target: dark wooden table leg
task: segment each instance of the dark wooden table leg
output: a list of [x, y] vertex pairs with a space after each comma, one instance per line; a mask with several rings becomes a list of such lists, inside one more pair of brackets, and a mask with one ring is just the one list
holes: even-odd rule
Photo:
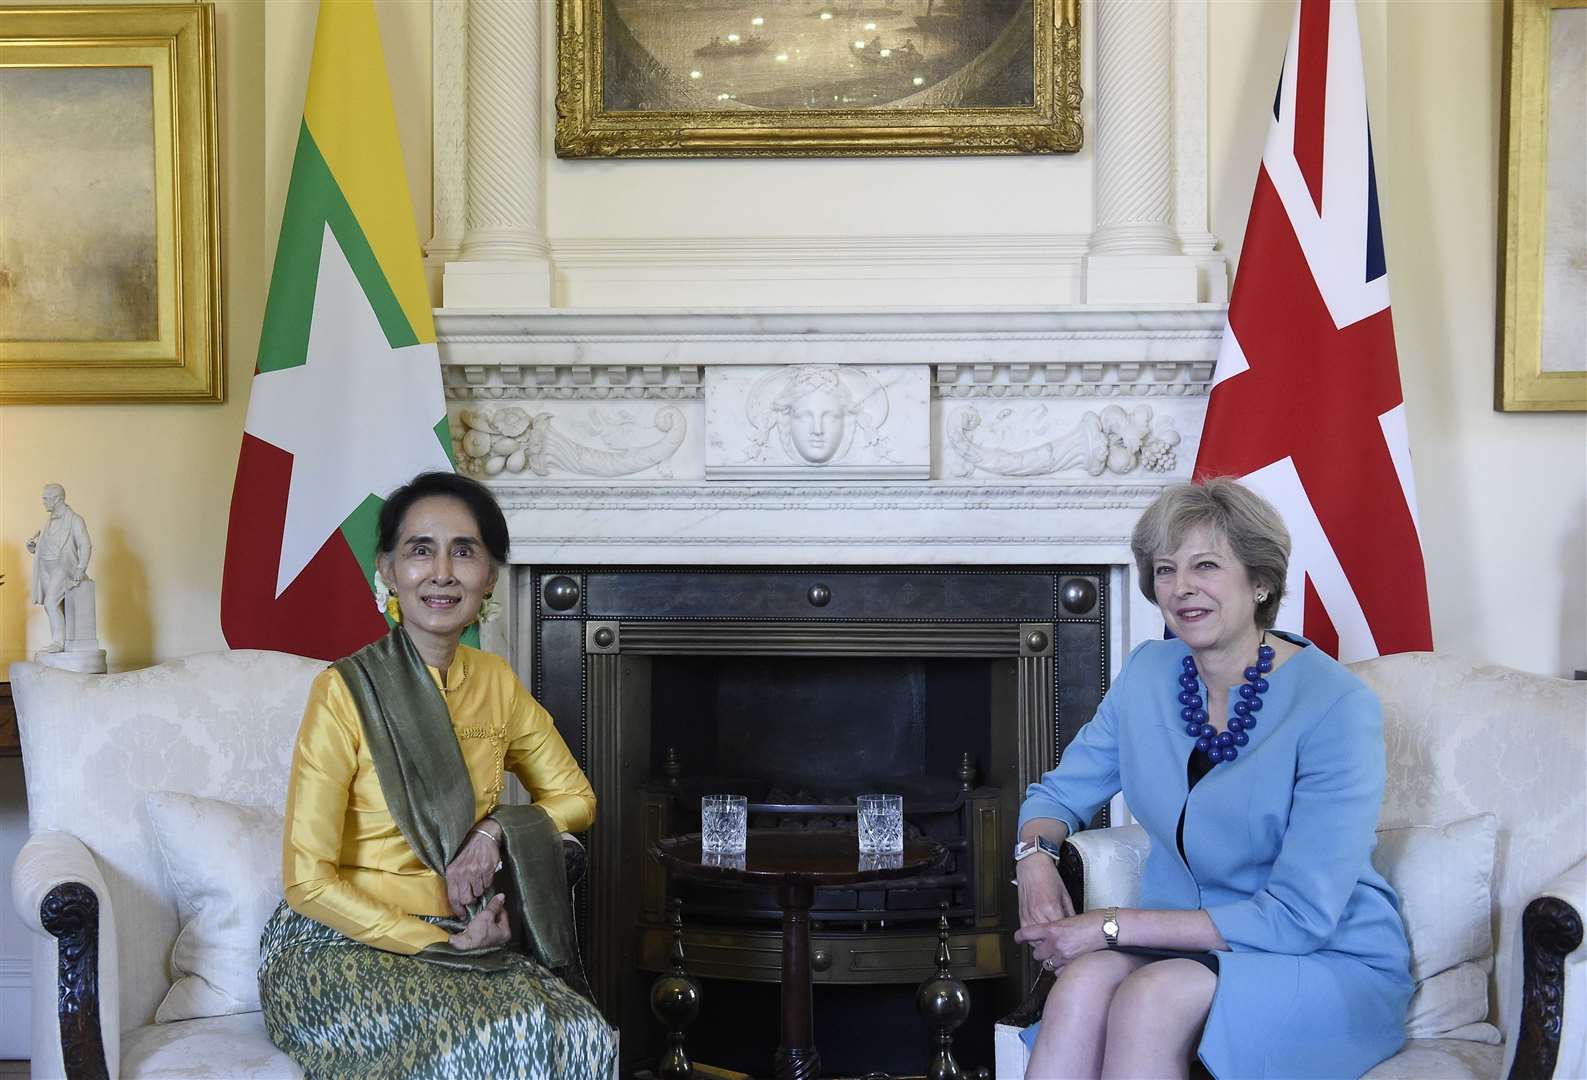
[[820, 1073], [820, 1058], [813, 1039], [812, 994], [808, 914], [813, 900], [813, 886], [790, 881], [779, 888], [779, 901], [783, 914], [781, 1002], [781, 1041], [773, 1060], [773, 1074], [776, 1080], [814, 1080]]

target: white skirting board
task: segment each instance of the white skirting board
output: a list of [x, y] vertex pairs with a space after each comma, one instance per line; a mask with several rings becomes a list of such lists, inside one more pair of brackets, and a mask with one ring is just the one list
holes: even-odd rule
[[31, 1004], [30, 999], [31, 963], [27, 958], [0, 958], [0, 1060], [30, 1059]]

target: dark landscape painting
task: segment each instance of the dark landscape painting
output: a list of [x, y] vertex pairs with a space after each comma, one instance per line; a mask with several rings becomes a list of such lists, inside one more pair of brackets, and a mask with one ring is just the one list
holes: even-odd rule
[[1006, 108], [1030, 105], [1034, 95], [1032, 0], [604, 0], [603, 98], [606, 111], [762, 111], [961, 108]]

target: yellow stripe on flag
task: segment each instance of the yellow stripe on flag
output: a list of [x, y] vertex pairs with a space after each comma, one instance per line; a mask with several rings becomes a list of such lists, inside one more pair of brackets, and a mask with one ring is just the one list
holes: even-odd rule
[[419, 342], [435, 341], [433, 317], [395, 119], [373, 0], [321, 0], [305, 108], [305, 122], [369, 243]]

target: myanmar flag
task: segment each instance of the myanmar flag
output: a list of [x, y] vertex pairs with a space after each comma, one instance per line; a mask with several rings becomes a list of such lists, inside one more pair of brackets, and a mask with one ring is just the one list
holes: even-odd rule
[[327, 659], [348, 655], [388, 629], [373, 597], [375, 522], [384, 495], [423, 470], [453, 468], [434, 327], [372, 0], [321, 0], [305, 107], [269, 291], [230, 514], [221, 602], [222, 629], [231, 647], [272, 649]]

